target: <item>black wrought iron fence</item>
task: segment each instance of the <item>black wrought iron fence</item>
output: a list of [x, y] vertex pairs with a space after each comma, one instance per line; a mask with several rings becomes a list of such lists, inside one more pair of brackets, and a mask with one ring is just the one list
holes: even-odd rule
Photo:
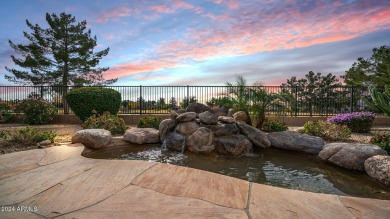
[[[122, 99], [119, 114], [168, 114], [172, 109], [185, 108], [191, 103], [198, 102], [217, 108], [219, 104], [245, 105], [250, 113], [254, 113], [256, 103], [260, 104], [267, 99], [260, 97], [268, 95], [274, 94], [278, 97], [266, 106], [266, 114], [271, 115], [306, 116], [325, 116], [356, 111], [362, 111], [367, 109], [361, 98], [369, 95], [366, 87], [357, 87], [341, 86], [330, 88], [305, 88], [273, 86], [247, 86], [243, 87], [235, 86], [188, 86], [105, 86], [121, 93]], [[42, 98], [50, 102], [59, 109], [59, 114], [71, 114], [72, 112], [67, 105], [63, 104], [64, 94], [78, 87], [67, 86], [67, 87], [57, 86], [0, 86], [0, 101], [6, 103], [11, 106], [22, 100], [29, 98]]]

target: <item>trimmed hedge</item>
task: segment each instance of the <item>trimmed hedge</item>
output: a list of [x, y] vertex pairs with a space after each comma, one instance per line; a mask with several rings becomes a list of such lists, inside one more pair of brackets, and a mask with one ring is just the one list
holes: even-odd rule
[[65, 98], [71, 109], [75, 114], [77, 116], [83, 121], [87, 120], [91, 116], [95, 114], [102, 115], [106, 111], [113, 115], [117, 115], [121, 102], [121, 95], [119, 92], [109, 88], [97, 87], [81, 87], [73, 90], [66, 94]]

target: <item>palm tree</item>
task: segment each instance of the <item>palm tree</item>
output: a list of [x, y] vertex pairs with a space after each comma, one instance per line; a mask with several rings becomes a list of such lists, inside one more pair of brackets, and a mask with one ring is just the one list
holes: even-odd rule
[[228, 94], [233, 95], [231, 98], [234, 112], [240, 111], [244, 111], [248, 116], [248, 120], [245, 122], [249, 125], [253, 125], [252, 124], [249, 112], [251, 95], [250, 89], [248, 89], [246, 80], [241, 76], [236, 76], [236, 84], [234, 85], [228, 82], [226, 83]]

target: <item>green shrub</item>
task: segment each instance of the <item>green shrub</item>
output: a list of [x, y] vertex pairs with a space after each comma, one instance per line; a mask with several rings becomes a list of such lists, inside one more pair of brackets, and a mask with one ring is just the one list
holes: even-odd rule
[[137, 125], [138, 128], [154, 128], [159, 129], [159, 125], [163, 119], [158, 117], [150, 116], [151, 117], [140, 118]]
[[262, 125], [262, 130], [266, 132], [275, 132], [286, 131], [288, 128], [285, 123], [273, 120], [266, 120]]
[[377, 145], [381, 147], [390, 155], [390, 132], [386, 132], [388, 133], [379, 134], [375, 134], [370, 140], [370, 143]]
[[18, 112], [22, 112], [24, 113], [24, 117], [23, 122], [32, 125], [48, 124], [57, 114], [58, 111], [57, 108], [47, 101], [44, 100], [40, 98], [37, 99], [31, 98], [20, 101], [15, 107], [15, 111]]
[[40, 131], [36, 128], [26, 127], [25, 128], [15, 131], [0, 131], [0, 143], [5, 146], [14, 144], [27, 145], [32, 145], [40, 142], [46, 140], [50, 140], [53, 144], [54, 140], [54, 139], [57, 135], [55, 132], [51, 131]]
[[0, 102], [0, 123], [1, 123], [5, 122], [10, 119], [12, 115], [9, 111], [11, 108], [6, 102]]
[[345, 125], [341, 125], [330, 123], [325, 121], [319, 120], [320, 121], [312, 122], [314, 121], [309, 121], [304, 124], [304, 133], [320, 137], [326, 140], [342, 140], [350, 137], [351, 135], [351, 130]]
[[121, 94], [113, 89], [100, 87], [81, 87], [73, 90], [66, 94], [66, 100], [70, 107], [73, 112], [83, 121], [87, 120], [90, 116], [94, 115], [93, 111], [95, 111], [100, 115], [107, 111], [113, 115], [117, 115], [120, 107], [121, 101]]
[[116, 115], [111, 115], [110, 112], [106, 111], [101, 115], [100, 116], [95, 114], [87, 119], [83, 124], [83, 128], [85, 129], [89, 129], [102, 128], [107, 130], [111, 132], [112, 135], [119, 134], [124, 134], [126, 127], [124, 120]]
[[371, 132], [370, 131], [373, 122], [375, 118], [375, 114], [371, 112], [355, 112], [351, 113], [339, 114], [337, 115], [327, 119], [327, 121], [335, 124], [346, 125], [350, 128], [352, 132], [365, 133]]

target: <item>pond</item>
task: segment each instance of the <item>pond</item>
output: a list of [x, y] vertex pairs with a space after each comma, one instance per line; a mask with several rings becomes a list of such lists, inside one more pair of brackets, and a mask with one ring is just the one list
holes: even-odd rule
[[98, 150], [83, 155], [90, 158], [105, 159], [140, 160], [153, 161], [194, 168], [225, 175], [253, 182], [286, 188], [321, 193], [371, 198], [384, 199], [390, 200], [390, 189], [375, 181], [364, 173], [345, 169], [340, 167], [323, 162], [316, 156], [290, 151], [275, 149], [255, 149], [252, 153], [237, 157], [232, 157], [217, 155], [197, 155], [188, 152], [184, 154], [178, 152], [166, 151], [161, 151], [160, 145], [133, 145], [129, 147], [106, 150]]

